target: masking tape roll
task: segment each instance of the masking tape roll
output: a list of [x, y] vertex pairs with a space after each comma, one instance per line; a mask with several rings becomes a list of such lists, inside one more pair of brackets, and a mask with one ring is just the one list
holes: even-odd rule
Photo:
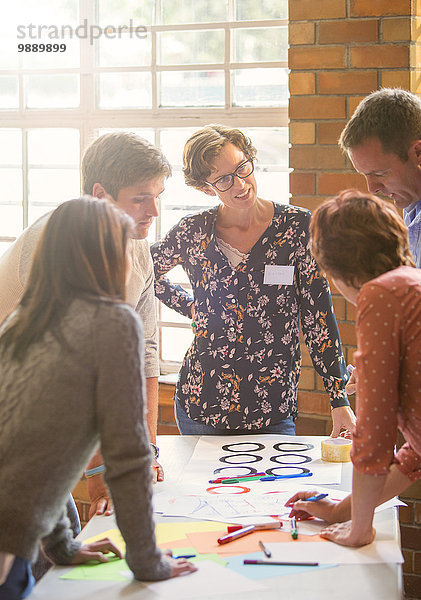
[[321, 442], [321, 452], [322, 460], [328, 462], [350, 462], [350, 452], [352, 445], [352, 441], [344, 438], [329, 438]]

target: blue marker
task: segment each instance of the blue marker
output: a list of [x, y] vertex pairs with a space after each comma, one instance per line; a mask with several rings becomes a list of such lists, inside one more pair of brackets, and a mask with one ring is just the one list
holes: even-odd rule
[[314, 474], [310, 472], [306, 472], [306, 473], [295, 474], [289, 475], [271, 475], [260, 478], [260, 481], [272, 481], [282, 479], [292, 478], [296, 478], [312, 476]]
[[318, 501], [323, 499], [328, 496], [328, 493], [323, 493], [316, 495], [306, 499], [305, 501]]

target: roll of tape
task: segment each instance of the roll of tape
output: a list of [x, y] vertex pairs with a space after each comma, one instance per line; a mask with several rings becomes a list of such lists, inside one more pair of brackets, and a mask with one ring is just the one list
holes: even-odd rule
[[329, 438], [321, 442], [321, 452], [322, 460], [328, 462], [350, 462], [350, 452], [352, 445], [352, 441], [344, 438]]

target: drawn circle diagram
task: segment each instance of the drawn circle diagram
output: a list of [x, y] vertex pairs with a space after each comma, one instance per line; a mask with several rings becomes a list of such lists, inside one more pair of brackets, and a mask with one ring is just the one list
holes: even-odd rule
[[234, 473], [230, 475], [232, 476], [230, 477], [234, 478], [242, 475], [237, 473], [239, 469], [244, 469], [248, 472], [242, 473], [243, 475], [247, 475], [257, 473], [257, 469], [253, 467], [246, 465], [232, 465], [234, 466], [230, 466], [222, 467], [218, 468], [213, 471], [213, 474], [218, 474], [223, 471], [228, 470], [234, 471]]
[[285, 471], [280, 473], [277, 473], [277, 471], [282, 470], [288, 469], [290, 471], [292, 470], [296, 471], [296, 473], [292, 473], [288, 472], [287, 476], [288, 475], [301, 474], [308, 473], [311, 471], [307, 468], [301, 467], [295, 467], [291, 465], [292, 466], [281, 466], [270, 468], [266, 470], [267, 475], [272, 476], [281, 475], [285, 474]]
[[[226, 456], [222, 456], [219, 460], [221, 462], [233, 465], [240, 464], [246, 464], [258, 462], [263, 460], [262, 456], [255, 455], [247, 453], [236, 453], [231, 455]], [[241, 457], [247, 457], [253, 460], [237, 460]]]
[[[312, 461], [312, 458], [308, 456], [299, 454], [293, 454], [292, 453], [285, 455], [278, 455], [270, 457], [270, 461], [283, 465], [295, 465], [307, 463]], [[284, 459], [286, 460], [279, 460]]]
[[274, 449], [281, 452], [299, 452], [313, 449], [314, 445], [308, 443], [300, 442], [281, 442], [273, 445]]
[[206, 489], [208, 493], [217, 495], [220, 494], [241, 494], [250, 492], [250, 488], [244, 486], [236, 485], [223, 485], [219, 486], [214, 486]]
[[[255, 442], [239, 442], [223, 445], [222, 448], [223, 451], [234, 452], [238, 453], [239, 452], [244, 452], [251, 453], [262, 450], [265, 448], [264, 444]], [[239, 449], [234, 449], [234, 447], [237, 448]]]

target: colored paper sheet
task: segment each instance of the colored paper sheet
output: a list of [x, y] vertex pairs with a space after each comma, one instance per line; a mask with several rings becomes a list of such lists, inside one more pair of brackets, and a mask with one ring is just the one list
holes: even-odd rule
[[234, 557], [229, 557], [227, 567], [232, 570], [250, 579], [257, 580], [266, 579], [292, 574], [296, 575], [305, 571], [326, 568], [330, 568], [337, 565], [320, 565], [316, 567], [283, 566], [277, 565], [270, 566], [264, 565], [244, 565], [243, 563], [244, 559], [259, 560], [265, 559], [261, 552], [254, 553], [243, 555], [238, 555]]
[[67, 573], [62, 575], [60, 578], [61, 579], [95, 581], [127, 581], [128, 577], [121, 572], [129, 571], [131, 579], [133, 575], [124, 559], [119, 559], [113, 556], [108, 563], [79, 565]]
[[403, 559], [402, 554], [398, 545], [395, 540], [385, 540], [379, 539], [368, 545], [361, 548], [350, 548], [338, 545], [331, 542], [322, 542], [306, 543], [302, 541], [297, 541], [293, 543], [269, 543], [268, 547], [272, 554], [272, 558], [266, 560], [300, 562], [304, 561], [313, 562], [318, 562], [321, 564], [350, 564], [403, 563]]
[[[198, 553], [216, 553], [222, 556], [233, 556], [233, 555], [253, 552], [259, 549], [258, 542], [260, 540], [266, 544], [279, 542], [294, 543], [289, 532], [282, 532], [278, 530], [268, 530], [255, 532], [223, 545], [218, 544], [217, 539], [226, 533], [227, 531], [191, 533], [187, 535], [191, 545], [195, 548]], [[304, 540], [311, 542], [322, 541], [318, 535], [313, 536], [306, 536]]]
[[101, 539], [108, 538], [113, 542], [122, 553], [124, 553], [126, 546], [123, 538], [118, 528], [114, 528], [105, 531], [97, 535], [91, 537], [83, 541], [84, 544], [88, 544]]
[[235, 593], [240, 598], [242, 593], [244, 597], [257, 597], [252, 594], [261, 592], [266, 588], [259, 583], [251, 580], [231, 570], [210, 561], [204, 561], [197, 564], [198, 568], [197, 572], [181, 577], [159, 582], [149, 583], [146, 584], [150, 591], [168, 599], [175, 600], [184, 600], [190, 598], [197, 598], [208, 595], [210, 590], [217, 597]]
[[194, 532], [203, 532], [216, 531], [227, 527], [226, 523], [206, 521], [190, 521], [186, 522], [157, 523], [155, 529], [157, 544], [165, 543], [178, 540], [185, 538], [187, 533]]
[[196, 554], [196, 549], [192, 547], [179, 547], [174, 551], [173, 556], [177, 558], [177, 555], [188, 555], [195, 554], [197, 555], [187, 560], [194, 563], [199, 562], [206, 560], [215, 562], [223, 566], [226, 566], [228, 560], [225, 560], [216, 554]]

